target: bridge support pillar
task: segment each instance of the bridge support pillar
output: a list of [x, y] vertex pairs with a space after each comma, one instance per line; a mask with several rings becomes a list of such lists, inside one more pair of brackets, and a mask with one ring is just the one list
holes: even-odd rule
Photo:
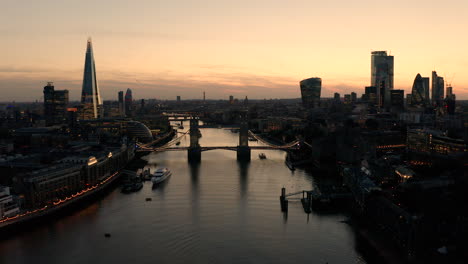
[[188, 159], [189, 163], [197, 163], [201, 162], [201, 148], [199, 147], [195, 148], [189, 148], [187, 153], [188, 155]]
[[250, 161], [251, 159], [251, 151], [250, 147], [246, 146], [238, 146], [237, 151], [237, 160], [240, 161]]

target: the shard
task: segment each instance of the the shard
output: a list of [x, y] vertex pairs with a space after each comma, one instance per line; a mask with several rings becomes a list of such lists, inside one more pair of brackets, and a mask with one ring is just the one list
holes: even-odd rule
[[82, 119], [92, 119], [102, 117], [102, 102], [99, 89], [98, 84], [96, 77], [96, 72], [91, 39], [88, 39], [87, 43], [87, 47], [85, 60], [84, 71], [81, 100], [82, 106]]

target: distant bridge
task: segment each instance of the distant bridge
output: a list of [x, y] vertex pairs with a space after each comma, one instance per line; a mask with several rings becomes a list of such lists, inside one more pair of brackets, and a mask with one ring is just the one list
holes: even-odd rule
[[[169, 113], [165, 115], [169, 117], [180, 118], [190, 120], [190, 129], [174, 139], [159, 147], [155, 147], [153, 146], [168, 136], [161, 138], [146, 144], [138, 144], [138, 152], [152, 152], [175, 151], [187, 151], [189, 161], [199, 162], [201, 159], [201, 152], [220, 149], [221, 150], [229, 150], [237, 152], [237, 159], [240, 160], [249, 161], [251, 157], [251, 150], [286, 150], [299, 149], [300, 145], [300, 141], [296, 141], [283, 145], [276, 145], [271, 143], [256, 135], [248, 129], [248, 125], [245, 118], [242, 120], [239, 129], [239, 146], [199, 146], [199, 139], [201, 135], [198, 124], [199, 118], [195, 116], [191, 116], [187, 113], [182, 114], [174, 113]], [[190, 135], [190, 147], [173, 147], [180, 142], [180, 140], [188, 134]], [[264, 143], [267, 146], [248, 146], [248, 140], [249, 136], [254, 138]], [[174, 119], [178, 121], [182, 119]]]

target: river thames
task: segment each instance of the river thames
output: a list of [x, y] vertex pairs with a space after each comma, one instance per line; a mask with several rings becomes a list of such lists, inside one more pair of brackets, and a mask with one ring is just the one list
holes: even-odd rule
[[[288, 215], [281, 213], [279, 202], [280, 188], [285, 187], [290, 192], [313, 189], [314, 178], [309, 172], [299, 169], [293, 172], [286, 167], [284, 161], [286, 153], [278, 150], [252, 151], [252, 162], [240, 165], [236, 159], [236, 152], [225, 150], [202, 151], [202, 162], [198, 166], [189, 165], [186, 151], [153, 153], [145, 157], [152, 172], [158, 167], [168, 167], [173, 175], [165, 182], [153, 189], [151, 182], [145, 182], [143, 189], [135, 193], [123, 194], [118, 187], [102, 199], [76, 211], [68, 216], [62, 216], [50, 222], [0, 241], [0, 263], [241, 263], [367, 263], [361, 253], [360, 246], [352, 228], [344, 222], [348, 217], [340, 213], [319, 214], [314, 212], [308, 215], [304, 211], [299, 200], [290, 201]], [[202, 128], [201, 146], [234, 146], [238, 144], [238, 134], [226, 129]], [[259, 152], [264, 152], [268, 158], [261, 161], [258, 157]], [[180, 146], [187, 146], [190, 140], [186, 136]], [[104, 233], [111, 233], [111, 238], [105, 238]], [[262, 143], [248, 142], [253, 145]]]

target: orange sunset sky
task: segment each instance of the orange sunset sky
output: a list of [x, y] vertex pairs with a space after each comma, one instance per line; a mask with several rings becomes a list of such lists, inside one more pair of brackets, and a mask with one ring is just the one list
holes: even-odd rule
[[99, 85], [104, 100], [117, 100], [117, 91], [132, 87], [135, 98], [175, 99], [176, 94], [184, 99], [201, 98], [204, 90], [208, 99], [226, 99], [230, 95], [241, 98], [296, 98], [300, 96], [299, 81], [311, 77], [322, 77], [322, 97], [332, 96], [334, 92], [347, 93], [354, 91], [361, 95], [365, 86], [370, 85], [370, 54], [372, 50], [386, 50], [395, 56], [395, 89], [405, 89], [408, 94], [417, 73], [429, 77], [433, 69], [451, 82], [458, 99], [468, 99], [468, 0], [425, 1], [333, 0], [326, 1], [226, 0], [180, 0], [164, 1], [154, 0], [124, 1], [120, 0], [78, 1], [24, 1], [5, 1], [1, 4], [0, 29], [0, 88], [3, 101], [23, 101], [42, 100], [42, 89], [47, 81], [53, 81], [57, 89], [68, 89], [72, 100], [78, 100], [80, 96], [87, 37], [92, 37]]

